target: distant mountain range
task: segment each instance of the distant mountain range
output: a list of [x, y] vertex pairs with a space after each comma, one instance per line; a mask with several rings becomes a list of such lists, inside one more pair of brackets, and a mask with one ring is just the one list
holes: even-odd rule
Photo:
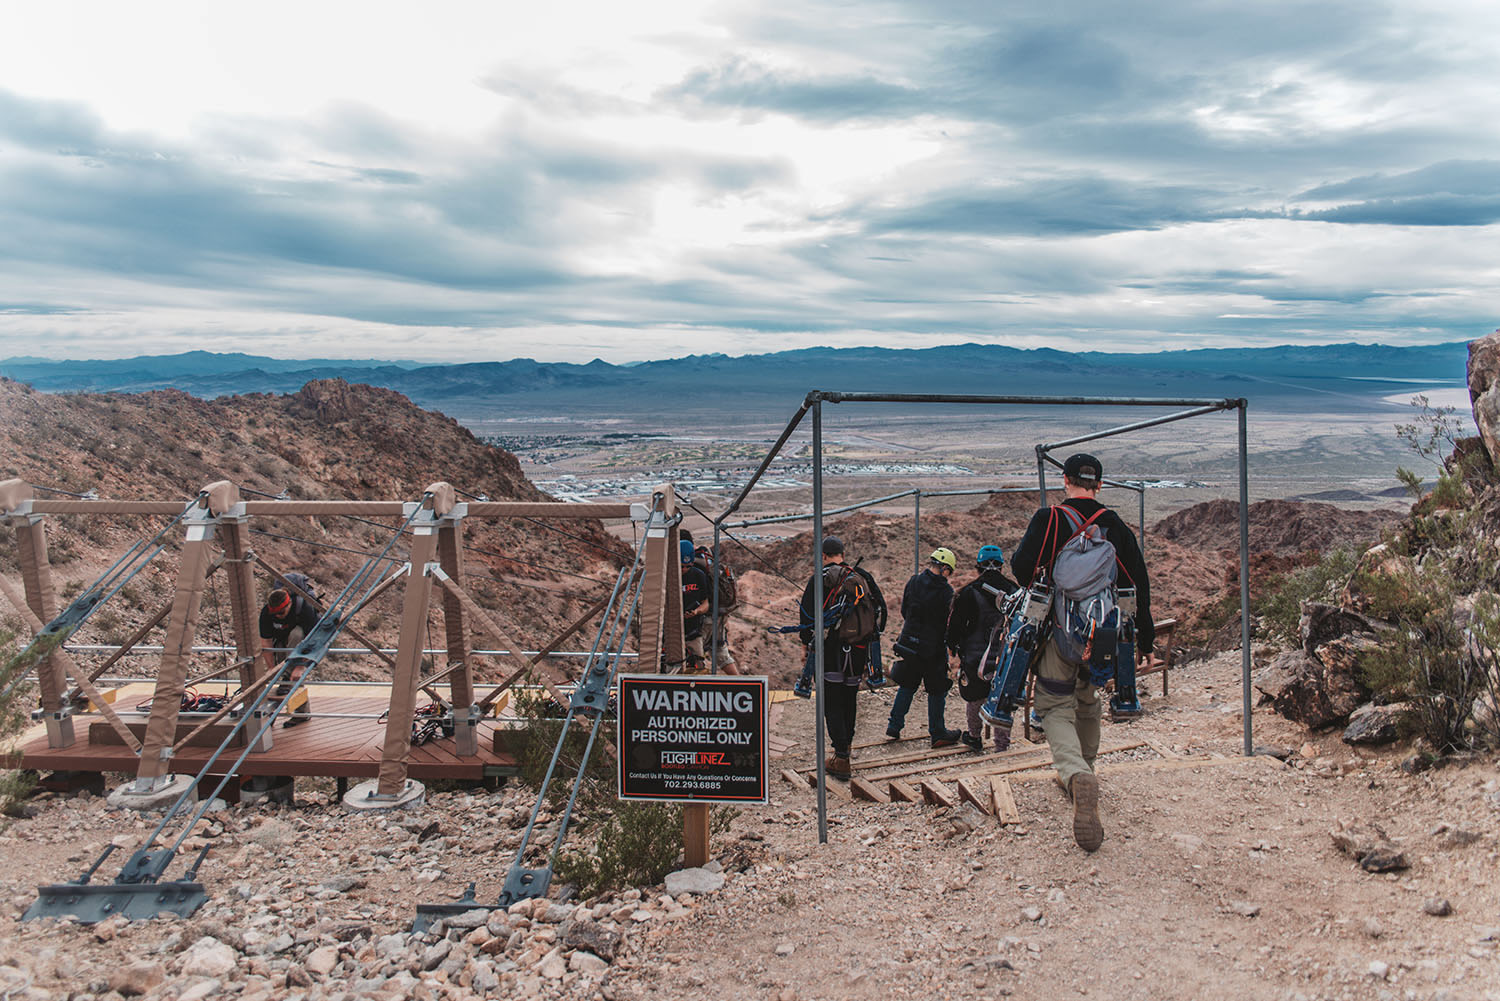
[[1380, 397], [1436, 386], [1463, 386], [1467, 360], [1467, 342], [1417, 347], [1347, 344], [1321, 346], [1183, 350], [1145, 354], [1081, 352], [969, 344], [920, 349], [818, 348], [733, 357], [715, 354], [623, 365], [594, 360], [585, 364], [543, 363], [530, 360], [433, 365], [367, 360], [294, 360], [203, 351], [115, 360], [63, 361], [21, 357], [0, 361], [0, 375], [52, 392], [135, 392], [172, 388], [205, 398], [253, 392], [288, 393], [315, 379], [336, 378], [394, 389], [424, 406], [466, 416], [551, 413], [630, 414], [704, 411], [787, 412], [811, 389], [889, 392], [1247, 398], [1281, 411], [1381, 408]]

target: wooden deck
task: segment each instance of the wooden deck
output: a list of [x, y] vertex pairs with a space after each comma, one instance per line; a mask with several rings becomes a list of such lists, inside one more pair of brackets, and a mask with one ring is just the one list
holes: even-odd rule
[[[388, 697], [343, 694], [335, 689], [315, 690], [310, 695], [314, 719], [287, 729], [278, 718], [270, 751], [248, 754], [236, 770], [238, 775], [316, 776], [363, 779], [377, 777], [386, 726], [375, 718], [389, 706]], [[460, 758], [454, 751], [454, 739], [441, 736], [429, 743], [410, 748], [409, 777], [420, 780], [447, 778], [474, 780], [517, 772], [514, 757], [496, 749], [494, 735], [503, 723], [489, 717], [479, 723], [478, 754]], [[48, 749], [45, 733], [33, 731], [21, 745], [21, 768], [83, 772], [136, 772], [138, 757], [121, 743], [89, 743], [88, 735], [97, 716], [85, 714], [74, 718], [79, 740], [69, 749]], [[197, 774], [214, 750], [210, 747], [185, 747], [174, 755], [173, 771], [178, 774]], [[232, 747], [222, 755], [211, 773], [224, 775], [244, 748]], [[144, 713], [120, 712], [128, 724], [145, 723]], [[369, 716], [361, 719], [318, 718], [317, 713]], [[204, 717], [183, 716], [180, 734]]]

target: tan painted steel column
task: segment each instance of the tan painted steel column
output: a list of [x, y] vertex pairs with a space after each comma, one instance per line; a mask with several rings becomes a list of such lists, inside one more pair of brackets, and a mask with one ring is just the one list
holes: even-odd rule
[[[19, 558], [27, 604], [45, 626], [58, 614], [56, 592], [50, 566], [44, 522], [40, 515], [26, 515], [10, 519], [18, 541]], [[76, 739], [71, 713], [65, 708], [64, 701], [67, 685], [62, 657], [53, 652], [37, 669], [42, 708], [45, 714], [49, 749], [72, 746]]]
[[664, 662], [670, 664], [682, 661], [684, 644], [681, 610], [681, 582], [678, 552], [679, 540], [675, 491], [670, 483], [657, 488], [662, 497], [661, 508], [646, 525], [647, 536], [643, 557], [646, 566], [641, 603], [641, 627], [638, 668], [642, 672], [659, 672]]
[[393, 679], [390, 707], [386, 726], [376, 796], [397, 797], [404, 791], [411, 745], [411, 732], [431, 596], [431, 582], [426, 567], [433, 560], [437, 547], [437, 528], [428, 512], [423, 512], [412, 525], [413, 538], [410, 550], [410, 570], [403, 602], [403, 614]]
[[[455, 749], [458, 756], [475, 756], [478, 752], [477, 724], [479, 711], [475, 705], [473, 669], [469, 654], [470, 649], [469, 632], [462, 602], [456, 595], [444, 588], [442, 598], [448, 665], [461, 664], [449, 675], [450, 695], [455, 727]], [[449, 517], [438, 528], [438, 560], [441, 567], [453, 580], [461, 583], [463, 579], [463, 523], [461, 519]]]
[[252, 684], [265, 672], [261, 659], [261, 644], [259, 634], [259, 598], [256, 591], [250, 553], [248, 518], [225, 518], [220, 520], [222, 546], [224, 554], [233, 632], [236, 646], [236, 657], [240, 663], [239, 674], [242, 689]]
[[171, 771], [171, 757], [184, 687], [190, 661], [208, 568], [213, 558], [212, 546], [215, 526], [213, 511], [198, 505], [185, 517], [186, 533], [162, 657], [159, 668], [137, 774], [136, 788], [140, 791], [148, 790]]

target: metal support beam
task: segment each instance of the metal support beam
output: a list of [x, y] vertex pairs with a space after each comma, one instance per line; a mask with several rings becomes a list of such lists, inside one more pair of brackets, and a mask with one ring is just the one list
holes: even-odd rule
[[[18, 541], [20, 563], [27, 605], [42, 623], [50, 622], [57, 614], [57, 598], [49, 560], [44, 521], [38, 514], [9, 519]], [[65, 702], [66, 683], [62, 657], [54, 651], [36, 667], [42, 709], [45, 715], [49, 749], [73, 746], [76, 740], [71, 713]]]
[[1253, 754], [1251, 687], [1252, 650], [1251, 642], [1250, 573], [1249, 538], [1248, 443], [1247, 419], [1248, 400], [1238, 400], [1239, 530], [1242, 655], [1242, 686], [1243, 750], [1246, 757]]
[[921, 554], [921, 501], [922, 495], [920, 489], [914, 493], [914, 540], [913, 563], [913, 574], [919, 573], [922, 567]]
[[645, 571], [642, 596], [639, 670], [646, 672], [660, 671], [663, 664], [679, 664], [684, 658], [681, 579], [679, 552], [679, 513], [673, 485], [665, 483], [655, 491], [662, 498], [658, 512], [647, 525], [644, 553]]
[[824, 606], [823, 563], [822, 403], [814, 402], [812, 406], [813, 424], [813, 487], [814, 525], [812, 562], [813, 568], [813, 645], [815, 669], [815, 725], [816, 739], [814, 754], [816, 771], [819, 843], [827, 843], [827, 800], [824, 749], [826, 745], [825, 706], [825, 630], [822, 624], [822, 610]]
[[407, 580], [387, 724], [385, 731], [376, 795], [394, 798], [402, 793], [407, 776], [416, 696], [420, 684], [423, 641], [430, 609], [431, 585], [429, 570], [437, 549], [437, 530], [430, 512], [422, 512], [413, 523], [410, 550], [410, 572]]
[[265, 673], [262, 663], [258, 611], [259, 603], [255, 588], [247, 518], [223, 518], [221, 522], [221, 544], [227, 569], [227, 582], [232, 626], [239, 668], [240, 686], [244, 688], [252, 684]]
[[[514, 651], [518, 648], [507, 637], [504, 631], [484, 609], [438, 566], [432, 573], [437, 583], [445, 592], [453, 595], [464, 606], [472, 625], [475, 629], [493, 636], [512, 650], [506, 654], [507, 659], [517, 667], [516, 674], [504, 684], [509, 685], [537, 665], [537, 661], [528, 661]], [[544, 676], [540, 676], [539, 680], [553, 698], [565, 707], [568, 703], [568, 699], [559, 688]]]
[[[540, 650], [531, 655], [525, 665], [500, 682], [477, 703], [481, 711], [488, 709], [500, 695], [523, 677], [531, 669], [540, 665], [541, 661], [553, 655], [558, 648], [579, 630], [605, 610], [609, 603], [609, 598], [605, 597], [598, 600], [581, 616], [556, 636]], [[594, 653], [584, 653], [585, 658], [592, 659]], [[487, 654], [487, 651], [471, 651], [471, 653]]]
[[[448, 664], [452, 672], [448, 677], [455, 728], [455, 749], [458, 756], [471, 757], [478, 753], [477, 728], [478, 711], [475, 707], [473, 668], [470, 658], [470, 647], [464, 609], [461, 601], [445, 588], [442, 593], [442, 603]], [[438, 553], [440, 566], [451, 578], [461, 580], [463, 576], [463, 521], [458, 518], [448, 518], [438, 527]]]
[[182, 552], [164, 649], [153, 694], [143, 749], [138, 766], [135, 789], [143, 792], [154, 788], [171, 770], [171, 756], [176, 737], [176, 728], [209, 565], [213, 558], [212, 545], [216, 517], [207, 509], [198, 507], [185, 519], [186, 537]]

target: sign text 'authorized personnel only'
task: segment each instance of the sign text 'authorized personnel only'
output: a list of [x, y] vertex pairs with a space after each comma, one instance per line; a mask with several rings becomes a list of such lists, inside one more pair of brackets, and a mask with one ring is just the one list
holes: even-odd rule
[[766, 677], [620, 675], [618, 699], [620, 736], [619, 798], [666, 801], [767, 802], [768, 790], [767, 731], [768, 681]]

